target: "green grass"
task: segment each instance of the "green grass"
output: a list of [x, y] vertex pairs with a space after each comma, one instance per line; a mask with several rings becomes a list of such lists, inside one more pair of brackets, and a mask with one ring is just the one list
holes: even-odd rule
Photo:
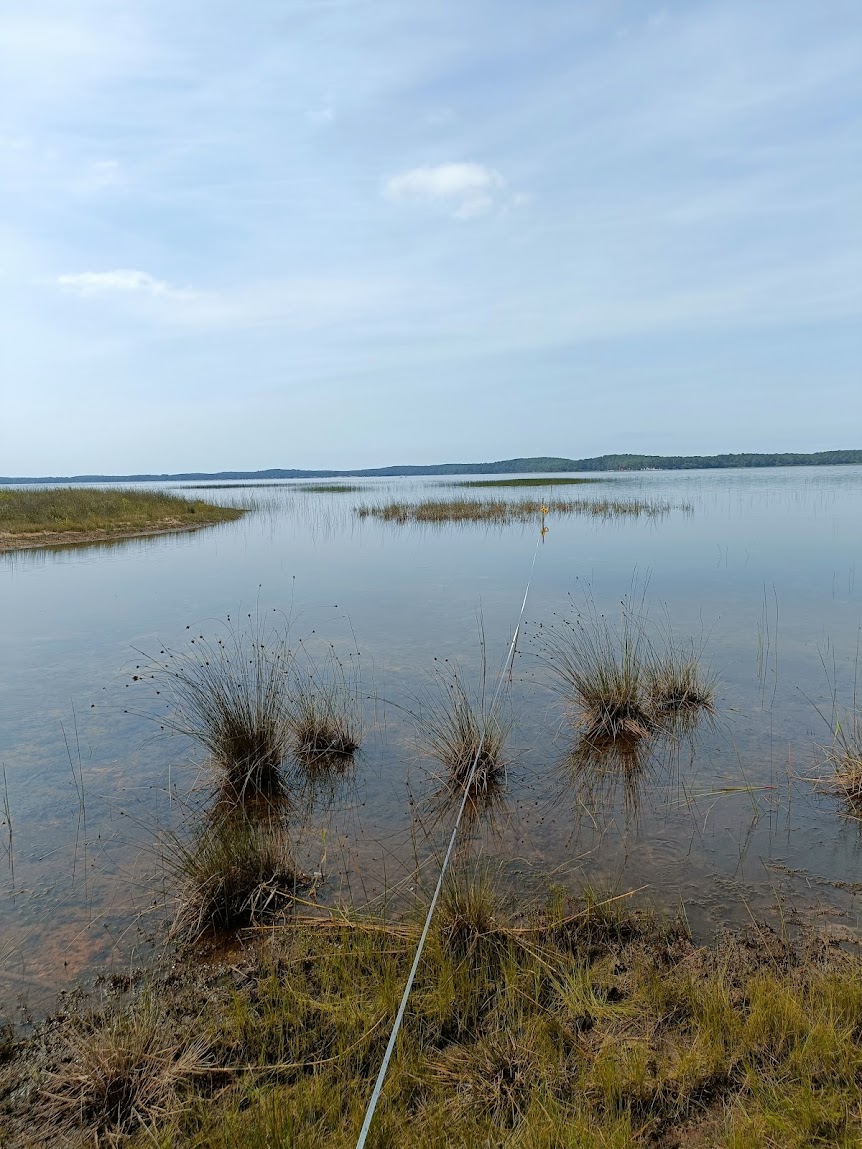
[[[796, 950], [765, 928], [698, 948], [682, 926], [589, 890], [575, 903], [558, 894], [542, 907], [514, 906], [486, 876], [472, 870], [452, 878], [435, 918], [368, 1143], [381, 1149], [466, 1149], [470, 1147], [633, 1149], [722, 1146], [731, 1149], [801, 1149], [817, 1146], [858, 1146], [862, 1137], [859, 1091], [862, 1074], [862, 959], [833, 945], [801, 943]], [[129, 1149], [267, 1149], [272, 1146], [353, 1148], [417, 941], [418, 923], [323, 913], [261, 934], [257, 944], [220, 965], [167, 972], [146, 991], [161, 1004], [152, 1019], [141, 1006], [116, 1003], [81, 1018], [69, 1010], [25, 1042], [5, 1080], [8, 1128], [24, 1130], [23, 1143], [113, 1144], [116, 1132], [130, 1132]], [[104, 1086], [120, 1061], [121, 1107]], [[50, 1094], [67, 1099], [59, 1109]]]
[[122, 488], [64, 487], [32, 490], [0, 490], [0, 537], [7, 535], [13, 538], [42, 533], [93, 532], [124, 533], [195, 526], [234, 520], [244, 513], [241, 509], [217, 506], [201, 500], [192, 500], [163, 492]]
[[428, 499], [414, 502], [393, 501], [385, 504], [363, 504], [355, 507], [355, 514], [361, 519], [371, 518], [398, 524], [416, 523], [429, 524], [443, 524], [451, 522], [503, 524], [541, 519], [543, 513], [549, 517], [579, 515], [606, 520], [622, 518], [644, 518], [654, 519], [666, 517], [673, 508], [672, 504], [663, 501], [634, 499], [625, 500], [587, 499], [541, 501], [533, 499], [510, 501], [498, 499]]

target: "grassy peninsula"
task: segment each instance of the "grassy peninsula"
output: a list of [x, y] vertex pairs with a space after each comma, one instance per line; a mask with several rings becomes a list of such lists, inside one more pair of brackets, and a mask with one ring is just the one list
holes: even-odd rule
[[122, 488], [63, 487], [37, 490], [0, 490], [0, 551], [82, 542], [94, 542], [159, 533], [194, 529], [239, 518], [244, 512], [239, 508], [219, 506], [200, 500], [192, 500], [168, 493]]

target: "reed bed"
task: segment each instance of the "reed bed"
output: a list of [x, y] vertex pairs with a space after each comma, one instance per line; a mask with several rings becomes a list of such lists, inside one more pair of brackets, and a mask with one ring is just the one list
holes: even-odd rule
[[554, 486], [576, 486], [588, 484], [605, 483], [615, 481], [603, 478], [563, 477], [544, 478], [532, 476], [517, 478], [482, 480], [470, 480], [461, 482], [453, 485], [460, 488], [546, 488]]
[[607, 521], [625, 518], [661, 519], [667, 517], [674, 508], [673, 504], [659, 500], [561, 499], [536, 500], [466, 499], [429, 499], [411, 502], [395, 501], [383, 504], [360, 504], [353, 511], [360, 520], [370, 519], [399, 524], [491, 523], [502, 524], [540, 519], [542, 515], [585, 516]]

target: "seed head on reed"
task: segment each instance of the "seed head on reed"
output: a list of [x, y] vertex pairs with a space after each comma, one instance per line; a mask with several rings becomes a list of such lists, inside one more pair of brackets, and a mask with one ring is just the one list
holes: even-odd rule
[[93, 1027], [75, 1027], [67, 1036], [61, 1066], [50, 1073], [43, 1091], [52, 1117], [58, 1123], [72, 1126], [81, 1124], [110, 1135], [126, 1134], [172, 1116], [180, 1106], [182, 1088], [196, 1078], [211, 1071], [207, 1041], [201, 1037], [190, 1039], [178, 1035], [176, 1023], [147, 996], [127, 1010], [103, 1018]]
[[222, 772], [237, 793], [272, 790], [279, 786], [279, 772], [287, 751], [290, 728], [288, 686], [293, 660], [286, 633], [276, 622], [264, 623], [260, 616], [249, 615], [244, 626], [228, 622], [220, 636], [213, 639], [196, 636], [185, 652], [168, 651], [156, 665], [158, 675], [168, 683], [174, 704], [164, 724], [175, 731], [191, 737], [208, 750], [212, 763]]
[[241, 929], [273, 915], [291, 902], [298, 880], [298, 873], [284, 830], [276, 820], [260, 821], [251, 819], [240, 809], [211, 823], [190, 843], [175, 838], [170, 841], [168, 864], [181, 884], [181, 898], [175, 925], [175, 932], [193, 939], [205, 933]]

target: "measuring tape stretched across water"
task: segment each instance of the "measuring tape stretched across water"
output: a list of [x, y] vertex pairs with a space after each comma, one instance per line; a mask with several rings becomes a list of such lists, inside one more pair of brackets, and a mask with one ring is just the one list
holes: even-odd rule
[[[472, 764], [464, 784], [462, 799], [416, 951], [373, 1091], [356, 1145], [356, 1149], [363, 1149], [382, 1089], [383, 1084], [424, 947], [434, 912], [451, 858], [461, 821], [478, 764], [485, 736], [485, 725], [483, 721], [483, 727]], [[516, 626], [503, 663], [489, 712], [493, 715], [508, 668], [513, 657], [533, 577], [539, 546], [547, 532], [545, 525], [546, 507], [543, 503], [541, 529], [534, 552]]]

